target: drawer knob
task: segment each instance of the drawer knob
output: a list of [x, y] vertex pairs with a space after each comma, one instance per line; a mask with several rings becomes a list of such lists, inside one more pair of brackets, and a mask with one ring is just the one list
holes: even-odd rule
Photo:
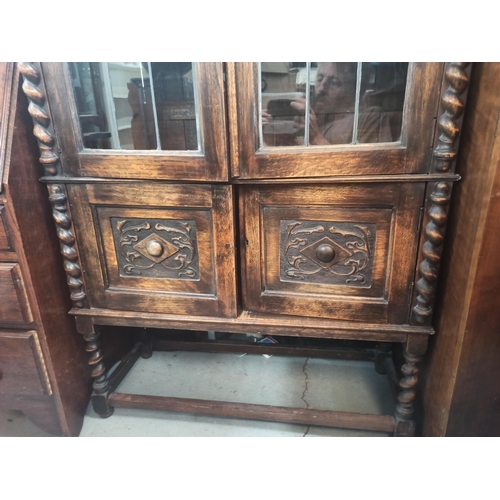
[[147, 248], [146, 246], [147, 251], [151, 256], [156, 257], [160, 257], [162, 254], [164, 250], [162, 245], [159, 241], [155, 240], [152, 240], [147, 243]]
[[331, 262], [335, 257], [335, 252], [334, 248], [330, 245], [326, 244], [321, 244], [316, 250], [316, 257], [321, 261], [327, 263], [327, 262]]

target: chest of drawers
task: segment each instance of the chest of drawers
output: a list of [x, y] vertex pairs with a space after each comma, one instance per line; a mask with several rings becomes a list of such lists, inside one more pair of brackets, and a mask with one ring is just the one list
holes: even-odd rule
[[[431, 318], [452, 185], [458, 178], [453, 168], [470, 69], [469, 63], [136, 63], [86, 63], [52, 64], [23, 63], [20, 67], [32, 115], [56, 225], [78, 328], [87, 342], [94, 379], [94, 407], [101, 416], [110, 416], [114, 406], [146, 407], [390, 431], [398, 435], [414, 434], [414, 406], [419, 364], [433, 330]], [[171, 328], [375, 341], [385, 353], [384, 343], [403, 342], [405, 360], [395, 415], [363, 415], [129, 395], [116, 392], [121, 370], [109, 379], [102, 358], [99, 341], [99, 325]], [[122, 64], [128, 91], [116, 76]], [[131, 356], [150, 355], [146, 345]]]

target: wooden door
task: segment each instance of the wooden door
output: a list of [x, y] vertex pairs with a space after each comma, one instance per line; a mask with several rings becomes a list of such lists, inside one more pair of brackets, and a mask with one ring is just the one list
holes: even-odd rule
[[429, 170], [443, 67], [441, 63], [228, 63], [228, 94], [232, 176], [242, 179], [333, 178], [340, 176], [383, 175], [423, 173]]
[[94, 308], [149, 312], [177, 315], [197, 315], [231, 317], [236, 316], [236, 285], [232, 190], [231, 186], [192, 185], [145, 182], [128, 183], [109, 182], [105, 183], [67, 185], [85, 278], [86, 290], [90, 306]]
[[280, 314], [382, 323], [404, 324], [408, 323], [419, 230], [419, 215], [425, 187], [424, 183], [365, 184], [240, 187], [241, 244], [243, 261], [244, 308], [251, 311]]
[[44, 63], [42, 67], [55, 129], [61, 150], [62, 167], [65, 175], [101, 178], [156, 179], [194, 181], [223, 181], [228, 179], [223, 70], [222, 63], [139, 63]]

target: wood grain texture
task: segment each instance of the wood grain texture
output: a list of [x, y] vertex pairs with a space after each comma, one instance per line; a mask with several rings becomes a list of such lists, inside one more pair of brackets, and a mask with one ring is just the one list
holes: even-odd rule
[[[230, 317], [236, 316], [236, 272], [233, 218], [232, 186], [194, 186], [160, 183], [141, 183], [136, 186], [115, 186], [111, 184], [69, 185], [69, 191], [74, 213], [84, 266], [86, 280], [90, 285], [91, 292], [89, 299], [93, 307], [175, 314], [181, 312], [185, 314]], [[113, 234], [112, 225], [124, 220], [146, 221], [162, 221], [159, 226], [163, 227], [171, 221], [193, 221], [196, 232], [196, 258], [198, 273], [197, 279], [162, 279], [148, 275], [127, 275], [119, 264], [121, 260], [117, 256], [117, 242]], [[138, 232], [137, 243], [143, 241], [143, 234]], [[162, 231], [155, 229], [155, 234], [160, 235]]]
[[42, 67], [48, 81], [47, 86], [48, 98], [54, 110], [56, 127], [59, 132], [61, 145], [63, 150], [62, 167], [65, 173], [76, 176], [88, 176], [112, 178], [176, 180], [195, 181], [228, 181], [228, 156], [227, 152], [223, 63], [194, 63], [195, 87], [198, 94], [201, 147], [200, 151], [132, 151], [83, 149], [76, 109], [66, 63], [43, 63]]
[[[319, 317], [343, 320], [405, 324], [408, 312], [412, 271], [414, 267], [419, 214], [424, 186], [415, 184], [365, 184], [335, 186], [241, 187], [240, 208], [242, 230], [240, 240], [244, 262], [242, 277], [244, 309], [269, 313]], [[316, 221], [315, 230], [324, 229], [320, 222], [329, 220], [332, 226], [343, 228], [347, 222], [358, 227], [371, 227], [375, 237], [371, 250], [371, 286], [347, 286], [336, 281], [313, 283], [306, 279], [283, 278], [280, 262], [287, 260], [283, 265], [291, 262], [280, 249], [289, 240], [283, 241], [283, 221], [293, 221], [298, 223]], [[362, 259], [351, 257], [345, 259], [346, 270], [362, 267]], [[305, 245], [305, 236], [293, 236], [295, 243]], [[301, 256], [299, 247], [295, 264], [308, 259]], [[351, 261], [357, 264], [350, 266]]]
[[318, 318], [302, 318], [299, 323], [296, 317], [278, 314], [274, 315], [243, 311], [235, 318], [216, 318], [197, 316], [172, 315], [151, 313], [136, 313], [124, 310], [118, 311], [93, 308], [91, 309], [74, 309], [69, 311], [76, 316], [86, 316], [93, 317], [96, 324], [106, 325], [141, 326], [160, 328], [213, 331], [221, 331], [231, 333], [252, 333], [270, 335], [278, 335], [341, 339], [353, 339], [373, 341], [405, 342], [409, 337], [418, 337], [430, 335], [435, 332], [432, 327], [403, 325], [389, 325], [370, 323], [358, 323], [346, 321], [335, 321]]
[[28, 110], [33, 120], [34, 124], [33, 133], [38, 141], [41, 155], [39, 160], [44, 169], [45, 175], [55, 175], [61, 173], [60, 163], [56, 148], [56, 143], [55, 134], [52, 123], [50, 109], [47, 100], [47, 96], [40, 65], [37, 63], [19, 63], [19, 70], [24, 79], [23, 90], [29, 100], [29, 105]]
[[418, 270], [418, 280], [415, 287], [415, 304], [412, 310], [414, 321], [419, 324], [430, 323], [432, 315], [434, 299], [436, 290], [442, 251], [443, 247], [448, 216], [448, 208], [451, 197], [451, 184], [441, 182], [428, 186], [429, 193], [427, 202], [425, 224], [422, 235], [422, 246], [420, 252], [421, 261]]
[[0, 205], [0, 250], [1, 252], [14, 250], [7, 231], [6, 216], [6, 209], [4, 205]]
[[37, 335], [35, 331], [22, 332], [10, 332], [0, 331], [0, 395], [37, 396], [46, 394], [50, 395], [52, 391], [39, 345]]
[[260, 84], [257, 63], [235, 63], [234, 68], [235, 75], [228, 79], [228, 93], [236, 95], [237, 113], [230, 116], [237, 119], [238, 132], [231, 134], [231, 146], [238, 155], [238, 162], [241, 179], [266, 179], [311, 178], [328, 176], [421, 173], [429, 170], [430, 156], [429, 148], [434, 134], [434, 119], [436, 115], [439, 97], [436, 91], [441, 79], [443, 63], [414, 63], [410, 65], [409, 77], [404, 115], [405, 121], [401, 143], [379, 145], [375, 144], [332, 146], [323, 146], [280, 148], [259, 147], [258, 89]]
[[9, 123], [10, 109], [10, 97], [12, 92], [14, 63], [0, 62], [0, 195], [3, 190], [4, 174], [4, 170], [9, 167], [7, 156], [7, 132]]
[[390, 432], [394, 430], [394, 420], [392, 416], [386, 415], [370, 415], [366, 414], [297, 408], [216, 401], [154, 396], [146, 396], [118, 393], [112, 393], [109, 398], [114, 407], [151, 409], [203, 415], [222, 416], [229, 418], [243, 418], [268, 421], [291, 423], [302, 425], [313, 425]]
[[0, 325], [5, 324], [9, 325], [18, 324], [23, 326], [31, 323], [33, 319], [20, 269], [18, 263], [0, 263], [0, 295], [2, 299], [0, 302]]
[[461, 119], [465, 106], [466, 91], [469, 83], [470, 63], [455, 62], [447, 63], [444, 75], [444, 81], [446, 88], [441, 97], [440, 115], [438, 121], [438, 127], [439, 135], [437, 138], [437, 145], [433, 152], [433, 158], [432, 171], [439, 172], [453, 171], [458, 149], [458, 138], [461, 126]]
[[498, 255], [500, 208], [500, 137], [498, 133], [500, 110], [500, 63], [474, 63], [457, 164], [457, 172], [463, 177], [454, 190], [447, 236], [448, 241], [443, 254], [442, 282], [436, 304], [436, 326], [438, 333], [431, 343], [429, 355], [424, 364], [424, 436], [500, 436], [500, 389], [498, 373], [500, 309], [499, 305], [500, 269]]
[[36, 330], [40, 348], [52, 391], [52, 395], [41, 400], [28, 397], [22, 399], [14, 395], [0, 401], [0, 407], [22, 410], [38, 425], [54, 434], [75, 436], [79, 434], [90, 393], [89, 378], [86, 368], [83, 340], [76, 330], [74, 319], [66, 313], [72, 306], [65, 282], [66, 278], [46, 187], [38, 182], [39, 170], [37, 142], [31, 131], [32, 121], [28, 111], [28, 101], [16, 81], [11, 99], [11, 117], [9, 125], [8, 146], [10, 150], [10, 159], [5, 179], [6, 207], [8, 211], [7, 223], [28, 298], [33, 317], [33, 326]]

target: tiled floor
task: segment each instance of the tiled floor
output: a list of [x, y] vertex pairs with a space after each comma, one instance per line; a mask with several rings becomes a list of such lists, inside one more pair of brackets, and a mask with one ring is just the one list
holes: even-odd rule
[[[155, 352], [149, 360], [140, 359], [120, 386], [120, 392], [252, 403], [370, 413], [392, 413], [394, 406], [387, 379], [377, 374], [372, 362], [273, 356], [269, 358], [259, 355], [245, 355], [218, 353], [172, 352]], [[112, 418], [100, 419], [89, 406], [80, 437], [131, 436], [190, 436], [194, 437], [213, 436], [289, 436], [386, 436], [384, 433], [327, 428], [246, 420], [178, 414], [146, 410], [116, 409]], [[24, 417], [20, 412], [0, 411], [0, 436], [47, 436]]]

